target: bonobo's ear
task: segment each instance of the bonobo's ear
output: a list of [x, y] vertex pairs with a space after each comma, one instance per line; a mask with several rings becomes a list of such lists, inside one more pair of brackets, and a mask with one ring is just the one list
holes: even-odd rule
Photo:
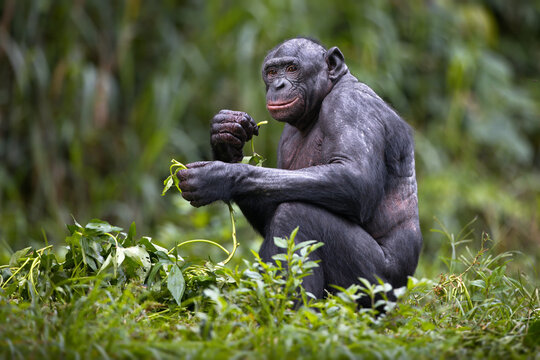
[[338, 47], [331, 47], [327, 52], [325, 56], [325, 60], [328, 66], [329, 76], [331, 81], [333, 82], [337, 81], [340, 77], [346, 73], [348, 69], [345, 63], [344, 57], [342, 53]]

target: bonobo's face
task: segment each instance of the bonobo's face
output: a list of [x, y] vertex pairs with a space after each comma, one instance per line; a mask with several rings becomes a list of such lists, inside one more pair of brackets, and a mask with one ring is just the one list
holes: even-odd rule
[[311, 115], [319, 108], [324, 98], [332, 88], [332, 83], [329, 78], [327, 64], [325, 60], [326, 50], [321, 46], [307, 39], [292, 39], [272, 49], [265, 59], [262, 72], [263, 78], [266, 85], [266, 96], [267, 108], [273, 118], [279, 121], [283, 121], [298, 127], [306, 127], [313, 118]]

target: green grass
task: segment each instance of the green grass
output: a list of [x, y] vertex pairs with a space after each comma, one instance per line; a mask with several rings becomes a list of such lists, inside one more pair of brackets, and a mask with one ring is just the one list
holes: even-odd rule
[[[48, 247], [39, 250], [25, 249], [14, 254], [9, 264], [3, 265], [0, 298], [0, 357], [17, 359], [38, 358], [191, 358], [199, 359], [222, 358], [258, 359], [365, 358], [405, 359], [442, 358], [535, 358], [540, 348], [540, 290], [523, 274], [509, 276], [507, 266], [513, 255], [509, 253], [496, 254], [487, 247], [491, 240], [485, 234], [478, 252], [465, 247], [462, 239], [442, 231], [454, 250], [446, 262], [448, 269], [437, 280], [410, 278], [407, 288], [395, 290], [399, 295], [397, 302], [381, 300], [389, 285], [353, 286], [323, 300], [312, 299], [300, 286], [302, 280], [316, 264], [308, 259], [308, 254], [321, 244], [313, 242], [294, 244], [294, 232], [289, 239], [276, 239], [276, 244], [284, 249], [284, 254], [276, 257], [276, 265], [265, 264], [253, 253], [255, 259], [233, 269], [209, 262], [192, 262], [181, 257], [176, 246], [171, 252], [158, 246], [147, 237], [137, 238], [134, 224], [128, 233], [96, 219], [85, 226], [69, 225], [70, 234], [66, 239], [69, 248], [63, 261]], [[374, 304], [387, 309], [383, 315], [372, 309], [357, 309], [355, 300], [360, 296], [371, 296]]]

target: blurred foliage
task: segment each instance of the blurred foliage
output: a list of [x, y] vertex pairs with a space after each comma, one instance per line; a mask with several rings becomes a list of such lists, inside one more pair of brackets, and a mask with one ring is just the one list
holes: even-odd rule
[[[5, 248], [43, 242], [43, 236], [62, 239], [71, 214], [84, 221], [97, 216], [126, 227], [135, 220], [144, 233], [150, 233], [169, 244], [193, 235], [228, 240], [227, 211], [223, 204], [195, 210], [175, 196], [159, 197], [171, 156], [183, 162], [210, 159], [209, 120], [221, 107], [247, 111], [258, 121], [271, 120], [264, 106], [264, 87], [260, 77], [260, 64], [267, 50], [284, 39], [300, 35], [317, 37], [327, 46], [339, 45], [353, 74], [379, 92], [416, 130], [417, 167], [420, 201], [421, 225], [425, 234], [425, 257], [431, 259], [444, 243], [430, 232], [436, 217], [454, 231], [477, 216], [477, 229], [489, 231], [503, 249], [525, 249], [531, 254], [539, 253], [540, 231], [540, 1], [507, 1], [393, 0], [341, 1], [338, 5], [328, 1], [282, 0], [198, 1], [0, 0], [0, 240]], [[269, 158], [265, 166], [275, 166], [275, 151], [282, 125], [272, 120], [256, 140], [257, 151]], [[246, 248], [256, 247], [255, 236], [243, 219], [239, 219], [239, 238]]]

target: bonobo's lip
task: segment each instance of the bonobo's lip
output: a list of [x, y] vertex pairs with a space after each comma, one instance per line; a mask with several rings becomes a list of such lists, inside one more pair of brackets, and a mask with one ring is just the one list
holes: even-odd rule
[[295, 104], [299, 99], [298, 95], [297, 97], [296, 97], [292, 100], [287, 102], [281, 103], [267, 103], [267, 109], [270, 111], [274, 110], [278, 110], [282, 109], [287, 108]]

